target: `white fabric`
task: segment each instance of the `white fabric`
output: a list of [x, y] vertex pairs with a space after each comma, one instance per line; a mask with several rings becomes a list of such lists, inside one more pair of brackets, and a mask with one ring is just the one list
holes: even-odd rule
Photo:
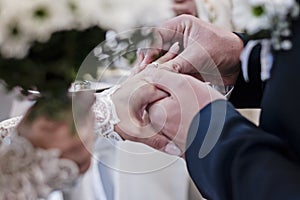
[[21, 118], [17, 117], [4, 121], [0, 123], [0, 156], [1, 160], [0, 165], [0, 199], [7, 200], [13, 199], [18, 200], [29, 199], [46, 198], [54, 189], [63, 188], [73, 183], [77, 178], [79, 171], [78, 166], [73, 161], [59, 158], [60, 156], [60, 151], [56, 149], [44, 150], [45, 149], [34, 148], [26, 138], [19, 136], [16, 132], [16, 127]]
[[261, 80], [264, 81], [270, 78], [271, 74], [271, 71], [273, 63], [273, 56], [271, 50], [271, 41], [268, 39], [264, 39], [262, 40], [253, 40], [249, 41], [245, 48], [243, 50], [240, 56], [241, 61], [242, 65], [241, 69], [242, 69], [244, 79], [248, 82], [249, 81], [248, 70], [248, 64], [250, 56], [251, 53], [253, 49], [257, 44], [261, 44], [262, 47], [260, 55], [261, 69]]
[[113, 143], [113, 141], [106, 138], [98, 138], [95, 149], [96, 158], [98, 162], [98, 166], [100, 173], [100, 178], [105, 189], [106, 196], [108, 200], [141, 200], [139, 199], [148, 200], [158, 199], [169, 200], [188, 200], [188, 182], [189, 178], [184, 160], [177, 157], [168, 155], [153, 149], [143, 144], [128, 141], [124, 141]]
[[246, 118], [253, 123], [258, 126], [259, 124], [261, 109], [237, 109], [238, 113], [239, 112]]
[[198, 16], [201, 19], [207, 22], [210, 22], [220, 27], [221, 27], [230, 31], [236, 31], [232, 23], [232, 10], [231, 12], [232, 4], [232, 0], [195, 0], [197, 6]]
[[3, 85], [2, 85], [0, 81], [0, 121], [2, 121], [9, 118], [19, 116], [24, 114], [30, 106], [34, 103], [33, 101], [29, 101], [24, 99], [20, 99], [18, 95], [19, 95], [17, 91], [15, 91], [7, 92]]
[[138, 200], [142, 199], [145, 200], [161, 199], [166, 200], [186, 200], [188, 196], [188, 186], [189, 178], [184, 160], [178, 157], [168, 155], [143, 144], [126, 141], [117, 143], [117, 149], [116, 162], [118, 171], [116, 175], [116, 192], [115, 200], [125, 200], [123, 199]]
[[15, 96], [16, 97], [12, 99], [12, 105], [9, 116], [12, 117], [23, 115], [24, 115], [27, 110], [34, 104], [34, 101], [30, 101], [25, 99], [23, 100], [20, 99]]
[[4, 120], [5, 119], [9, 118], [9, 114], [11, 109], [12, 103], [12, 101], [14, 97], [15, 96], [11, 93], [8, 94], [4, 87], [3, 87], [1, 83], [0, 84], [0, 121]]
[[98, 169], [98, 161], [92, 158], [92, 162], [90, 167], [87, 172], [80, 177], [75, 186], [65, 191], [64, 192], [64, 199], [67, 200], [81, 200], [85, 199], [90, 200], [111, 200], [106, 198], [106, 196], [101, 179]]

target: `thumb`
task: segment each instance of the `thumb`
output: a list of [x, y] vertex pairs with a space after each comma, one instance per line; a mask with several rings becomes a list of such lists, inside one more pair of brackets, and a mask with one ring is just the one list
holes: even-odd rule
[[[186, 49], [174, 58], [169, 60], [166, 62], [161, 64], [160, 67], [162, 69], [175, 72], [187, 74], [195, 73], [198, 71], [197, 68], [196, 63], [199, 62], [198, 57], [196, 56], [190, 56], [192, 49], [190, 49], [189, 47]], [[195, 61], [193, 60], [197, 59], [197, 61]]]
[[151, 104], [164, 98], [168, 96], [168, 93], [156, 88], [156, 87], [150, 84], [147, 84], [143, 86], [136, 91], [134, 96], [132, 99], [136, 102], [132, 102], [133, 106], [133, 114], [136, 119], [141, 122], [142, 122], [145, 120], [143, 119], [144, 113], [149, 104]]

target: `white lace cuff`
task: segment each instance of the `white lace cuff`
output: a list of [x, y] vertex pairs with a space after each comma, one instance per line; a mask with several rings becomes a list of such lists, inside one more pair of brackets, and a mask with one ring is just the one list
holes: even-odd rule
[[111, 95], [121, 86], [116, 86], [112, 88], [101, 93], [97, 93], [96, 96], [96, 100], [93, 106], [93, 110], [95, 114], [95, 122], [94, 129], [95, 133], [99, 135], [110, 139], [114, 141], [121, 141], [122, 139], [119, 135], [119, 134], [114, 131], [114, 125], [121, 121], [118, 118], [116, 110], [114, 104], [111, 99]]
[[32, 144], [25, 138], [16, 134], [16, 127], [21, 118], [19, 117], [0, 122], [0, 160], [1, 158], [0, 166], [0, 199], [7, 200], [12, 199], [16, 200], [46, 198], [49, 194], [49, 193], [55, 189], [61, 189], [73, 183], [79, 175], [79, 170], [77, 165], [73, 161], [59, 158], [60, 156], [60, 151], [55, 149], [47, 150], [32, 147]]

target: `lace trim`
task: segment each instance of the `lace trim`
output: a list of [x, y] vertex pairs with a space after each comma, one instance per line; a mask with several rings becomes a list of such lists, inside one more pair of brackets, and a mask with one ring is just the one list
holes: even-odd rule
[[93, 110], [95, 114], [95, 122], [94, 129], [95, 133], [112, 140], [118, 141], [122, 140], [120, 136], [115, 132], [114, 131], [114, 125], [121, 121], [118, 118], [114, 104], [111, 99], [111, 95], [117, 90], [121, 87], [120, 86], [116, 86], [112, 88], [101, 93], [97, 93], [96, 96], [96, 100], [93, 106]]
[[20, 121], [23, 118], [20, 116], [18, 117], [13, 118], [3, 121], [4, 122], [0, 122], [0, 146], [2, 142], [9, 143], [10, 141], [9, 142], [9, 138], [8, 136], [12, 133], [13, 133], [16, 126]]
[[31, 143], [25, 138], [16, 134], [16, 127], [22, 117], [17, 117], [0, 123], [0, 160], [1, 158], [0, 167], [0, 199], [7, 200], [12, 199], [16, 200], [46, 198], [52, 190], [65, 187], [73, 183], [78, 176], [79, 172], [78, 166], [73, 161], [65, 159], [59, 159], [60, 151], [56, 149], [46, 150], [33, 147]]

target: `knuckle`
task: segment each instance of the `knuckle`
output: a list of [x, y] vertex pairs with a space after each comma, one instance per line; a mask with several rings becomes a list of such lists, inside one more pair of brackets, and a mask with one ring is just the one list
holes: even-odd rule
[[175, 63], [172, 65], [172, 70], [176, 72], [180, 72], [181, 70], [181, 66], [179, 64]]
[[154, 85], [150, 84], [147, 84], [147, 88], [145, 88], [145, 91], [147, 91], [147, 93], [152, 94], [156, 94], [157, 90], [157, 89]]
[[154, 147], [156, 149], [162, 149], [165, 145], [166, 147], [166, 140], [164, 140], [161, 136], [160, 138], [157, 134], [157, 136], [155, 136], [151, 138], [151, 144], [150, 146]]

